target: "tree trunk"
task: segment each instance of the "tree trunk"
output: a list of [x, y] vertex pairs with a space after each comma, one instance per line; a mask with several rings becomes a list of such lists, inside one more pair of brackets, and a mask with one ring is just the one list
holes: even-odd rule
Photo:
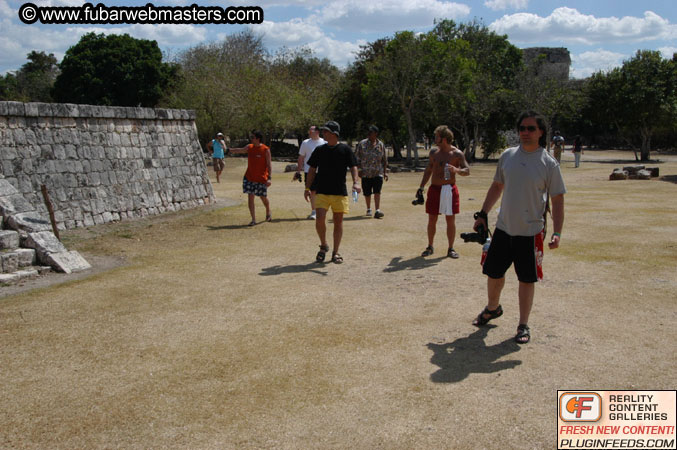
[[418, 166], [418, 152], [416, 146], [416, 136], [411, 115], [411, 109], [406, 108], [404, 112], [407, 125], [408, 134], [407, 157], [406, 163], [409, 167], [412, 163], [411, 158], [412, 151], [414, 154], [414, 166]]
[[401, 161], [403, 157], [402, 158], [401, 150], [401, 146], [398, 141], [393, 141], [393, 144], [392, 144], [394, 156], [393, 155], [394, 160]]
[[641, 152], [641, 161], [649, 161], [650, 159], [651, 133], [652, 135], [651, 130], [647, 127], [642, 127], [641, 130], [642, 141]]

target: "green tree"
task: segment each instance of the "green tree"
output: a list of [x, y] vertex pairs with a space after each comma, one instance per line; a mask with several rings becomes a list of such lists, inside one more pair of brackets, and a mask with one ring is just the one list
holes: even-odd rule
[[417, 121], [417, 114], [423, 113], [425, 107], [435, 101], [440, 90], [440, 71], [436, 70], [441, 60], [446, 58], [444, 48], [432, 34], [418, 35], [410, 31], [398, 32], [397, 34], [385, 44], [384, 52], [366, 64], [367, 72], [367, 82], [363, 91], [367, 99], [392, 101], [400, 109], [408, 135], [406, 164], [412, 164], [412, 153], [414, 158], [413, 164], [418, 166], [418, 152], [416, 144], [417, 132], [421, 125]]
[[68, 49], [59, 67], [61, 71], [55, 82], [52, 94], [56, 101], [86, 104], [155, 107], [165, 91], [175, 80], [178, 71], [175, 66], [162, 62], [162, 54], [156, 41], [136, 39], [128, 35], [109, 35], [89, 33], [82, 37], [77, 44]]
[[477, 20], [466, 24], [457, 24], [451, 20], [443, 20], [438, 22], [432, 32], [438, 39], [446, 44], [448, 48], [447, 55], [457, 53], [457, 58], [448, 59], [449, 67], [444, 70], [455, 77], [447, 77], [444, 96], [448, 101], [440, 105], [439, 112], [440, 117], [449, 117], [449, 126], [457, 131], [468, 160], [474, 159], [477, 146], [483, 136], [497, 127], [504, 127], [513, 120], [511, 100], [515, 96], [516, 78], [522, 67], [522, 59], [521, 50], [509, 43], [506, 35], [498, 35]]
[[53, 54], [47, 54], [43, 52], [31, 51], [27, 56], [28, 62], [23, 65], [16, 73], [9, 73], [3, 77], [0, 77], [0, 99], [28, 102], [51, 102], [52, 98], [50, 92], [54, 84], [58, 71], [57, 60]]
[[[635, 156], [643, 161], [650, 161], [651, 139], [655, 131], [663, 127], [675, 126], [677, 114], [677, 73], [674, 60], [663, 59], [658, 51], [639, 50], [634, 57], [624, 62], [622, 67], [613, 69], [606, 73], [599, 72], [592, 76], [587, 88], [587, 112], [598, 122], [610, 122], [627, 143], [635, 149]], [[636, 143], [639, 143], [640, 157], [637, 157]]]

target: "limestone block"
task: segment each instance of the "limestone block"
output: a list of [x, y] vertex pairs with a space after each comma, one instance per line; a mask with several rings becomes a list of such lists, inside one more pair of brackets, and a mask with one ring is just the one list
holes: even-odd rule
[[634, 166], [629, 166], [623, 167], [623, 170], [627, 172], [629, 176], [634, 176], [640, 170], [646, 169], [644, 165], [632, 165]]
[[17, 274], [13, 273], [3, 274], [5, 273], [0, 273], [0, 283], [4, 283], [7, 284], [15, 282], [19, 280], [19, 276]]
[[0, 264], [3, 273], [9, 273], [14, 272], [18, 270], [18, 257], [16, 253], [12, 252], [4, 252], [0, 254]]
[[52, 232], [46, 231], [41, 232], [34, 232], [28, 233], [28, 235], [24, 242], [24, 246], [35, 249], [37, 253], [38, 260], [45, 263], [42, 261], [46, 254], [51, 253], [62, 253], [68, 251]]
[[25, 108], [24, 103], [20, 102], [16, 102], [10, 101], [11, 102], [6, 102], [7, 106], [7, 111], [6, 115], [13, 116], [25, 116]]
[[91, 265], [76, 251], [67, 251], [65, 252], [48, 254], [44, 262], [48, 264], [57, 271], [69, 274], [74, 272], [78, 272], [90, 269]]
[[10, 227], [16, 230], [23, 230], [30, 233], [35, 232], [48, 231], [52, 230], [51, 223], [35, 210], [31, 212], [18, 213], [9, 216], [7, 220]]
[[8, 114], [8, 102], [4, 101], [0, 101], [0, 116], [7, 116]]
[[651, 177], [651, 172], [643, 169], [644, 170], [639, 170], [637, 173], [637, 179], [645, 180], [649, 180]]
[[54, 117], [79, 117], [79, 109], [77, 104], [57, 103], [52, 104], [53, 112]]
[[19, 232], [12, 230], [2, 230], [0, 233], [0, 249], [16, 249], [20, 246], [19, 237]]
[[39, 274], [38, 270], [34, 269], [27, 269], [23, 270], [18, 270], [14, 273], [19, 277], [19, 279], [33, 278], [38, 276]]
[[[14, 214], [20, 214], [34, 211], [33, 207], [21, 194], [17, 193], [18, 194], [5, 196], [0, 195], [0, 215], [2, 215], [6, 218]], [[4, 180], [0, 180], [0, 183]]]
[[17, 254], [18, 262], [18, 267], [25, 267], [34, 265], [37, 261], [37, 254], [35, 249], [24, 248], [20, 248], [13, 251]]
[[624, 180], [628, 178], [628, 172], [624, 170], [620, 169], [615, 169], [609, 177], [609, 180]]

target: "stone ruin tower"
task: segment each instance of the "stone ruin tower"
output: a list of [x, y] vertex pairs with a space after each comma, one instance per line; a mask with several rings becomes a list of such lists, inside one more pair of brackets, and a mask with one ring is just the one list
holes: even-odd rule
[[571, 63], [571, 58], [568, 49], [564, 48], [534, 47], [523, 49], [523, 53], [525, 65], [535, 70], [537, 76], [547, 78], [565, 81], [569, 79], [569, 71]]

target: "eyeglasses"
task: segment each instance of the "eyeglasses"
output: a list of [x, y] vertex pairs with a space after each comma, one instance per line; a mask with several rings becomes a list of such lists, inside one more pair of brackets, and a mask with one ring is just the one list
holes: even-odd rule
[[519, 126], [518, 128], [520, 132], [528, 131], [531, 132], [535, 132], [538, 128], [535, 126]]

